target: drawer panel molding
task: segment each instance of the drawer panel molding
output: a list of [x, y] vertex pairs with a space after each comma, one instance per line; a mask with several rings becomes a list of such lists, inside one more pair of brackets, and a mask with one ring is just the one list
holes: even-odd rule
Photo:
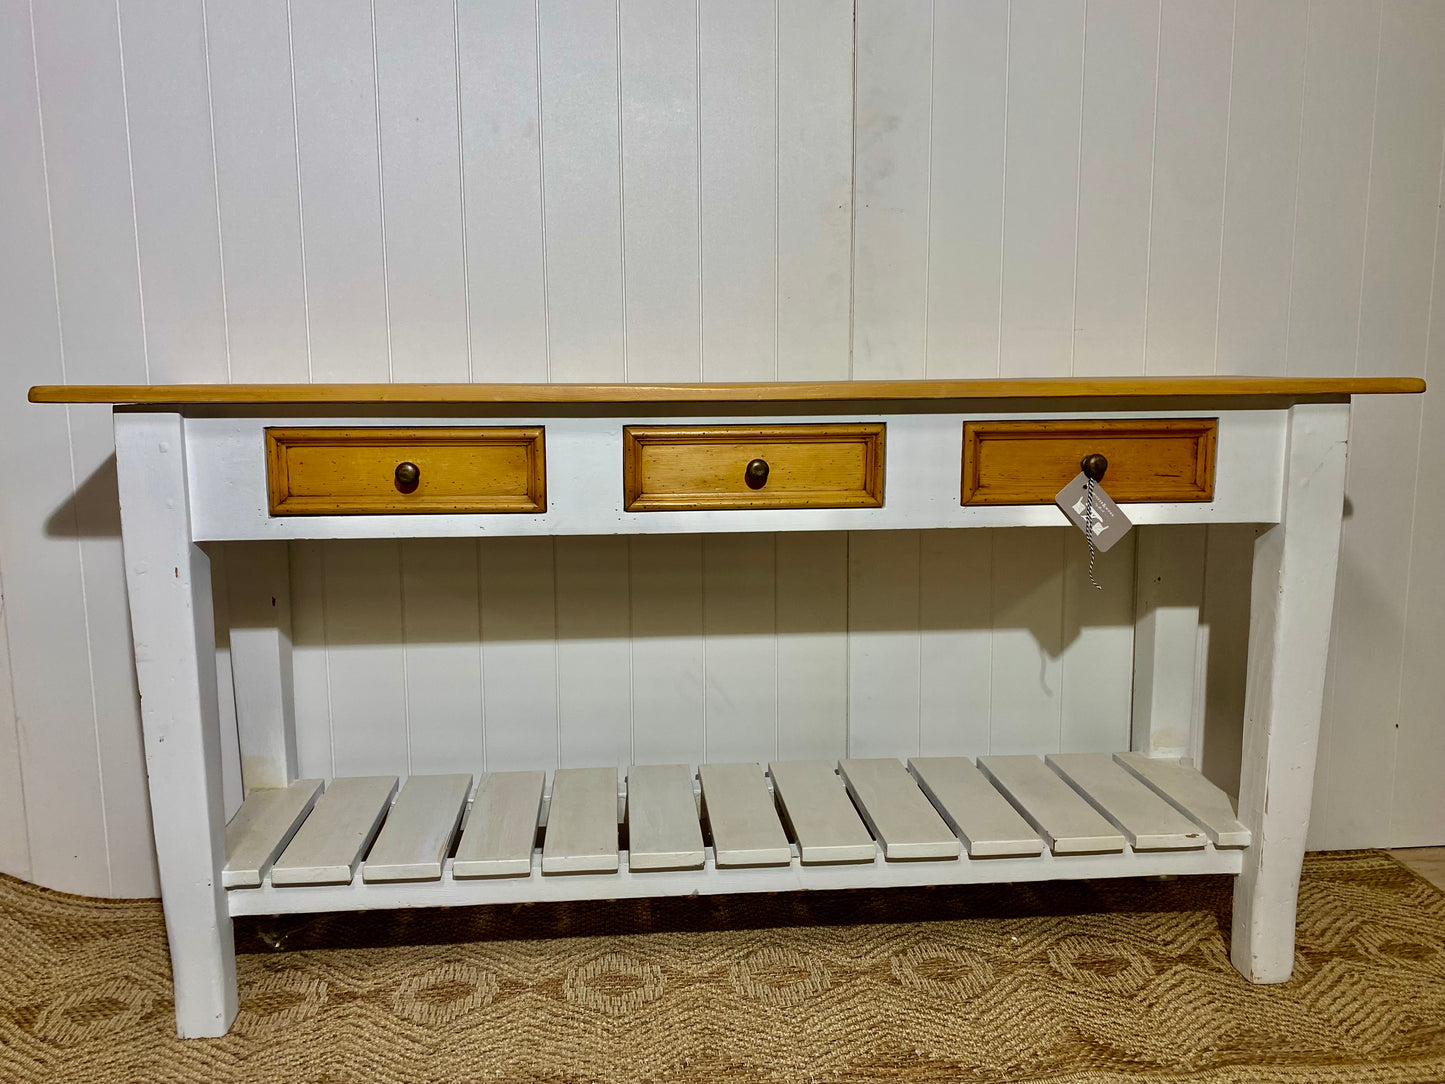
[[961, 504], [966, 505], [1019, 505], [1052, 503], [1056, 494], [1080, 472], [1083, 456], [1099, 452], [1109, 460], [1102, 486], [1116, 502], [1205, 502], [1213, 500], [1218, 420], [1196, 419], [969, 421], [963, 427]]
[[265, 433], [267, 484], [271, 516], [442, 513], [538, 513], [546, 510], [544, 428], [536, 427], [299, 428], [266, 428]]
[[884, 424], [878, 423], [839, 424], [666, 426], [627, 426], [623, 434], [624, 507], [629, 512], [729, 509], [876, 508], [884, 505]]

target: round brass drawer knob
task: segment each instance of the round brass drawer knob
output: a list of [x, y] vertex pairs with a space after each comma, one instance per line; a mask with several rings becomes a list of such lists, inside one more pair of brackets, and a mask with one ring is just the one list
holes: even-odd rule
[[769, 475], [770, 467], [766, 460], [758, 458], [749, 462], [745, 471], [745, 482], [752, 489], [761, 489], [766, 483]]
[[407, 461], [399, 464], [395, 470], [395, 480], [397, 488], [404, 492], [411, 492], [418, 486], [420, 478], [420, 468], [414, 463]]

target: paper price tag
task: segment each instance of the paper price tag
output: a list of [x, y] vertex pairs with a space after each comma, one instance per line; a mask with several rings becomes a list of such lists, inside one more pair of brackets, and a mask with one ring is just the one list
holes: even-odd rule
[[[1088, 478], [1081, 472], [1055, 496], [1055, 502], [1075, 526], [1091, 538], [1095, 549], [1100, 552], [1107, 551], [1132, 528], [1132, 523], [1098, 483], [1094, 483], [1092, 499], [1087, 494]], [[1086, 512], [1091, 514], [1086, 522]]]

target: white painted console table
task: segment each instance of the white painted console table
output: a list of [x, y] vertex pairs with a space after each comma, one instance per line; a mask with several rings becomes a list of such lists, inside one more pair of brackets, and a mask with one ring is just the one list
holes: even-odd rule
[[[655, 386], [399, 385], [37, 387], [32, 402], [113, 402], [124, 547], [155, 833], [181, 1036], [223, 1035], [238, 1011], [231, 916], [430, 905], [1192, 873], [1236, 873], [1231, 960], [1251, 982], [1284, 982], [1292, 971], [1296, 898], [1308, 819], [1338, 550], [1351, 394], [1423, 391], [1422, 381], [1204, 378]], [[996, 527], [1064, 524], [1051, 497], [1095, 451], [1110, 460], [1104, 484], [1138, 524], [1243, 523], [1266, 525], [1255, 545], [1239, 810], [1190, 766], [1158, 756], [1136, 696], [1133, 751], [1029, 757], [928, 758], [736, 765], [566, 766], [562, 770], [411, 777], [298, 780], [286, 632], [252, 628], [239, 725], [246, 800], [228, 826], [224, 814], [208, 543], [241, 540]], [[1169, 652], [1135, 648], [1136, 682], [1193, 681]], [[271, 581], [286, 591], [283, 545]]]

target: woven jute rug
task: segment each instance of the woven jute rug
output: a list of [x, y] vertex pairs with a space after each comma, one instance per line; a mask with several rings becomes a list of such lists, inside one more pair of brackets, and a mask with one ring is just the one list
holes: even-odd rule
[[1295, 977], [1286, 985], [1252, 988], [1227, 963], [1228, 877], [727, 897], [295, 917], [237, 922], [241, 1015], [224, 1039], [181, 1041], [174, 1038], [164, 932], [158, 903], [73, 897], [0, 879], [0, 1081], [521, 1082], [754, 1081], [1445, 1082], [1445, 896], [1380, 852], [1311, 855], [1304, 871]]

